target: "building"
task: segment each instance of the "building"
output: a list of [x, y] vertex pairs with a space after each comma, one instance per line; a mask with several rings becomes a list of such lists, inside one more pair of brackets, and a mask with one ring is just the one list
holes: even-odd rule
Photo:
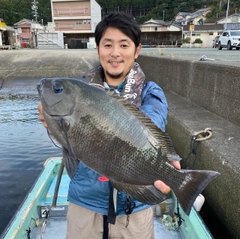
[[[206, 24], [202, 25], [194, 25], [194, 27], [190, 29], [190, 25], [184, 25], [183, 28], [183, 38], [189, 38], [191, 43], [192, 43], [196, 40], [194, 39], [201, 39], [203, 43], [202, 43], [201, 47], [212, 47], [213, 41], [216, 36], [221, 34], [224, 30], [224, 25], [222, 24]], [[194, 45], [191, 46], [194, 47]]]
[[239, 13], [235, 13], [233, 14], [228, 16], [227, 20], [226, 22], [226, 17], [220, 19], [215, 23], [219, 24], [232, 23], [240, 23], [240, 15]]
[[187, 18], [193, 13], [187, 12], [180, 12], [175, 16], [174, 20], [177, 24], [182, 25], [186, 25], [187, 22]]
[[175, 17], [175, 22], [181, 25], [186, 25], [190, 23], [194, 24], [195, 25], [203, 25], [206, 18], [207, 13], [211, 12], [211, 8], [202, 8], [204, 9], [200, 9], [192, 13], [186, 12], [179, 12]]
[[[213, 41], [216, 36], [221, 35], [225, 28], [234, 30], [232, 29], [240, 30], [240, 14], [236, 13], [235, 13], [231, 15], [226, 19], [226, 17], [219, 19], [216, 23], [200, 24], [193, 24], [193, 30], [189, 29], [191, 24], [185, 25], [183, 27], [183, 38], [189, 38], [191, 43], [192, 43], [196, 40], [195, 39], [199, 38], [203, 41], [202, 46], [203, 47], [212, 47], [212, 45]], [[191, 18], [194, 21], [191, 21], [197, 23], [199, 22], [195, 19]]]
[[142, 24], [140, 27], [142, 34], [141, 40], [143, 45], [165, 45], [163, 46], [170, 45], [177, 45], [177, 43], [181, 41], [182, 37], [182, 27], [176, 24], [168, 23], [161, 20], [157, 20], [151, 19]]
[[218, 24], [222, 24], [224, 25], [224, 29], [230, 30], [228, 29], [235, 30], [240, 30], [240, 14], [236, 13], [235, 13], [231, 15], [226, 19], [226, 17], [224, 18], [219, 19], [216, 23]]
[[56, 32], [63, 32], [64, 38], [64, 43], [68, 45], [68, 48], [87, 48], [87, 44], [90, 42], [93, 42], [95, 28], [97, 24], [101, 21], [101, 9], [98, 3], [94, 0], [51, 0], [52, 19], [55, 31]]
[[197, 44], [196, 45], [192, 44], [196, 39], [200, 39], [203, 43], [202, 42], [201, 47], [212, 47], [213, 41], [216, 36], [221, 34], [223, 32], [224, 28], [223, 24], [210, 23], [206, 24], [205, 22], [207, 13], [211, 12], [211, 8], [204, 8], [196, 11], [192, 13], [186, 12], [179, 12], [175, 17], [174, 21], [182, 26], [182, 37], [183, 39], [188, 38], [190, 41], [192, 47], [196, 46]]
[[1, 17], [0, 20], [0, 46], [4, 45], [3, 44], [3, 32], [6, 31], [7, 26], [5, 22]]
[[24, 47], [36, 47], [36, 41], [35, 37], [37, 33], [38, 32], [42, 32], [44, 31], [44, 27], [37, 22], [27, 19], [22, 19], [22, 20], [14, 24], [14, 28], [17, 29], [17, 40], [23, 48]]

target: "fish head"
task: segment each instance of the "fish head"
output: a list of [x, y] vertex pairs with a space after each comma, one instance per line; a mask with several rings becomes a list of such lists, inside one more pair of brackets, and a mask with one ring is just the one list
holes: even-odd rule
[[37, 89], [39, 94], [43, 109], [43, 111], [49, 115], [54, 117], [71, 115], [71, 114], [76, 103], [76, 96], [75, 92], [76, 90], [73, 84], [71, 79], [63, 78], [43, 78], [45, 79], [41, 79], [40, 83], [38, 84]]
[[68, 78], [43, 78], [37, 86], [38, 93], [42, 104], [44, 119], [47, 124], [50, 135], [54, 142], [58, 141], [57, 142], [64, 147], [67, 148], [67, 138], [66, 133], [71, 130], [71, 129], [74, 124], [74, 119], [73, 115], [77, 100], [77, 96], [81, 93], [81, 87], [76, 87], [77, 84], [81, 84], [80, 80], [76, 79]]

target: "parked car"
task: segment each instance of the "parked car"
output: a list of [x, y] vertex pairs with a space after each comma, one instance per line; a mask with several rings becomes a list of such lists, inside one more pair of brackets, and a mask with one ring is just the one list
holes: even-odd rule
[[216, 36], [213, 40], [212, 48], [213, 46], [213, 48], [217, 48], [218, 47], [219, 37], [221, 36]]
[[227, 30], [223, 32], [221, 36], [220, 34], [218, 45], [218, 49], [221, 50], [223, 48], [227, 48], [228, 50], [232, 50], [233, 47], [237, 49], [235, 50], [239, 50], [240, 48], [240, 30]]

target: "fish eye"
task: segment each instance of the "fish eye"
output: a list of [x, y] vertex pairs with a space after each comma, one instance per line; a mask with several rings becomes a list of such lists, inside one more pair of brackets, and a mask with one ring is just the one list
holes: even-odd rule
[[59, 82], [54, 82], [53, 85], [53, 89], [54, 93], [58, 94], [62, 92], [63, 90], [63, 85]]

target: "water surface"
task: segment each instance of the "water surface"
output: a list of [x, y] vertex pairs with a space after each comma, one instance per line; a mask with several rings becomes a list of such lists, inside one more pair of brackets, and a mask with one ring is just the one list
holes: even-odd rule
[[0, 99], [0, 203], [1, 207], [0, 214], [1, 221], [0, 226], [0, 235], [12, 217], [39, 175], [42, 169], [42, 165], [47, 158], [52, 156], [61, 155], [61, 150], [54, 146], [48, 136], [46, 130], [38, 119], [38, 115], [37, 106], [40, 101], [36, 98], [26, 98], [4, 99]]

